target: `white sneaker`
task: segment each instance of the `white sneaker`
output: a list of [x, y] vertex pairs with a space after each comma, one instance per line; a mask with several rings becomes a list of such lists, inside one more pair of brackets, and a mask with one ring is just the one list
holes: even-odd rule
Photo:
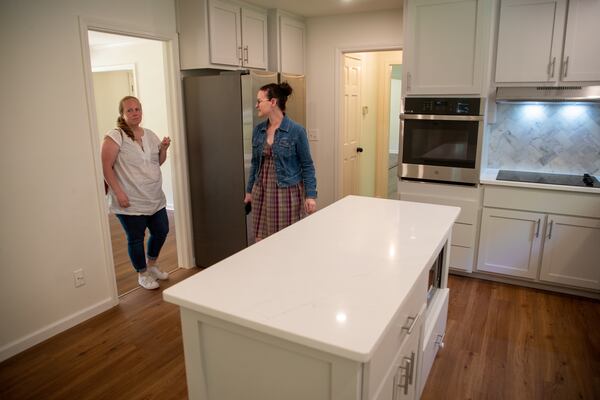
[[164, 280], [168, 279], [169, 275], [167, 272], [164, 272], [160, 270], [158, 266], [151, 266], [153, 267], [148, 267], [147, 270], [153, 278], [157, 279], [158, 280]]
[[147, 271], [143, 272], [138, 274], [138, 283], [144, 288], [150, 290], [159, 288], [159, 285], [155, 278]]

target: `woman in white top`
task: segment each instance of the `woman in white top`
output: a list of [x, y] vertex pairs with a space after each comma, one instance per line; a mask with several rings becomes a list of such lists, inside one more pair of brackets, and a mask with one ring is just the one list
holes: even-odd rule
[[[126, 96], [119, 102], [119, 116], [117, 120], [117, 128], [108, 132], [103, 141], [101, 154], [104, 177], [109, 187], [109, 209], [119, 219], [126, 233], [128, 244], [128, 252], [133, 266], [138, 273], [138, 283], [146, 289], [155, 289], [159, 287], [157, 280], [167, 279], [169, 275], [158, 268], [157, 259], [168, 234], [169, 226], [165, 207], [166, 200], [162, 187], [162, 177], [160, 167], [166, 159], [170, 140], [167, 136], [161, 141], [155, 133], [140, 126], [142, 119], [142, 105], [136, 97]], [[146, 228], [150, 231], [146, 255], [144, 249], [144, 240]]]

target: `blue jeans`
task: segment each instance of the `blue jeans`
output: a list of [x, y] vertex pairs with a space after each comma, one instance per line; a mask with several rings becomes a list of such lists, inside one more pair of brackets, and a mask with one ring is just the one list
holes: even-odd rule
[[142, 272], [146, 270], [146, 257], [144, 253], [144, 241], [146, 228], [150, 233], [147, 245], [147, 259], [154, 260], [158, 258], [161, 249], [166, 239], [169, 229], [169, 224], [166, 209], [163, 208], [152, 215], [132, 215], [116, 214], [124, 229], [127, 237], [128, 245], [128, 253], [133, 266], [137, 272]]

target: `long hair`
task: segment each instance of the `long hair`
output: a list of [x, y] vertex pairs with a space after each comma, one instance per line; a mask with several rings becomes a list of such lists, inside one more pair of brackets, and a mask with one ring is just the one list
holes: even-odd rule
[[124, 102], [130, 100], [135, 100], [139, 104], [141, 109], [141, 103], [137, 97], [131, 96], [125, 96], [120, 100], [118, 109], [119, 111], [119, 116], [117, 119], [117, 127], [123, 130], [128, 137], [135, 142], [135, 137], [133, 132], [131, 128], [127, 124], [123, 117], [124, 109]]
[[285, 113], [286, 104], [288, 97], [292, 94], [293, 90], [291, 86], [287, 82], [283, 82], [280, 84], [272, 83], [265, 85], [260, 88], [261, 91], [265, 91], [268, 99], [270, 100], [274, 98], [277, 100], [277, 104], [280, 109]]

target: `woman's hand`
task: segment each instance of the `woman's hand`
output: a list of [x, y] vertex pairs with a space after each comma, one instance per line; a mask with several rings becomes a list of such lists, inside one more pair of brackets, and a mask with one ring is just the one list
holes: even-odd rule
[[252, 194], [250, 193], [246, 193], [244, 198], [244, 202], [245, 204], [250, 202], [251, 204], [252, 200]]
[[317, 208], [315, 199], [311, 198], [306, 198], [304, 203], [304, 207], [307, 214], [311, 214], [315, 212]]
[[169, 148], [171, 141], [172, 140], [168, 137], [163, 137], [163, 138], [160, 145], [160, 151], [165, 151]]
[[122, 191], [117, 192], [119, 193], [115, 193], [116, 197], [120, 207], [123, 208], [128, 208], [130, 205], [129, 199], [126, 193]]

